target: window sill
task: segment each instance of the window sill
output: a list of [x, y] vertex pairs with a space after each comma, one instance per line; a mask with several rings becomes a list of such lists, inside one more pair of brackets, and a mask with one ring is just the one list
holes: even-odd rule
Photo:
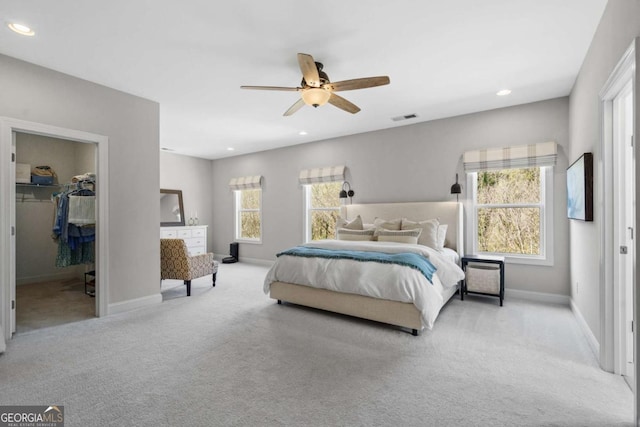
[[479, 252], [479, 254], [486, 255], [503, 256], [505, 259], [505, 263], [512, 264], [530, 265], [541, 266], [553, 266], [554, 264], [553, 259], [548, 259], [544, 257], [527, 257], [510, 255], [510, 254], [497, 253]]

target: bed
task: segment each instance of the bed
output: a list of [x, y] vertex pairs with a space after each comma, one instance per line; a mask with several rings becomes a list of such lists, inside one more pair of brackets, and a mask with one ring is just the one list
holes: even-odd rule
[[[385, 203], [346, 205], [341, 207], [341, 217], [350, 222], [359, 216], [365, 226], [381, 218], [389, 220], [399, 218], [409, 221], [419, 222], [430, 219], [437, 219], [440, 225], [446, 225], [445, 249], [436, 250], [422, 245], [393, 242], [374, 242], [333, 240], [313, 242], [303, 245], [305, 249], [313, 252], [307, 256], [293, 256], [285, 252], [279, 256], [265, 277], [264, 291], [279, 304], [286, 302], [389, 324], [410, 330], [415, 336], [425, 329], [431, 329], [438, 314], [447, 301], [455, 294], [464, 275], [458, 265], [463, 253], [463, 215], [462, 204], [455, 202], [416, 202], [412, 203]], [[361, 252], [376, 251], [404, 256], [405, 252], [419, 254], [428, 259], [437, 269], [429, 281], [423, 271], [413, 266], [350, 259], [316, 258], [313, 251], [337, 251], [344, 250]]]

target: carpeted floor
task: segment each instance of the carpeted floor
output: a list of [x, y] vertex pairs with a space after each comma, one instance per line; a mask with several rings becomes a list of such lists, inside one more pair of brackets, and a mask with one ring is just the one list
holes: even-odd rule
[[[66, 426], [504, 426], [607, 426], [633, 425], [633, 395], [621, 377], [600, 370], [568, 307], [509, 300], [500, 308], [496, 300], [471, 296], [463, 302], [455, 297], [443, 310], [433, 330], [417, 337], [384, 325], [284, 304], [280, 306], [261, 293], [266, 268], [240, 264], [221, 265], [215, 289], [207, 277], [193, 282], [191, 298], [166, 295], [163, 304], [135, 311], [19, 334], [9, 342], [7, 352], [0, 356], [0, 404], [65, 405]], [[163, 285], [164, 293], [184, 293], [184, 287]]]
[[[16, 287], [16, 333], [20, 334], [38, 329], [94, 318], [95, 314], [95, 298], [85, 294], [84, 279], [63, 279], [53, 281], [20, 285]], [[94, 287], [87, 287], [88, 292]]]

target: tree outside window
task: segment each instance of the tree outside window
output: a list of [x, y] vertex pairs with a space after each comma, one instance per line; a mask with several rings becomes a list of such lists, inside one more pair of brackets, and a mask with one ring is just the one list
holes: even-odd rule
[[261, 241], [261, 189], [248, 189], [246, 190], [240, 190], [236, 191], [236, 240]]
[[330, 182], [326, 183], [316, 183], [305, 186], [306, 212], [306, 241], [316, 240], [333, 239], [336, 233], [335, 226], [340, 210], [340, 201], [339, 194], [342, 187], [342, 182]]
[[533, 168], [507, 169], [493, 171], [483, 171], [477, 173], [476, 198], [477, 251], [486, 252], [503, 254], [540, 256], [544, 255], [542, 241], [544, 234], [544, 175], [539, 167]]

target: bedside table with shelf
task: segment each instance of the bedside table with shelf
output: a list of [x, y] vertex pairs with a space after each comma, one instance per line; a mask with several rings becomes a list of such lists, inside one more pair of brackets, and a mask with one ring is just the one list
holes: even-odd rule
[[461, 266], [465, 274], [461, 290], [461, 300], [464, 300], [464, 294], [478, 294], [498, 297], [502, 307], [504, 298], [504, 278], [505, 258], [502, 256], [478, 255], [465, 255], [461, 260]]

